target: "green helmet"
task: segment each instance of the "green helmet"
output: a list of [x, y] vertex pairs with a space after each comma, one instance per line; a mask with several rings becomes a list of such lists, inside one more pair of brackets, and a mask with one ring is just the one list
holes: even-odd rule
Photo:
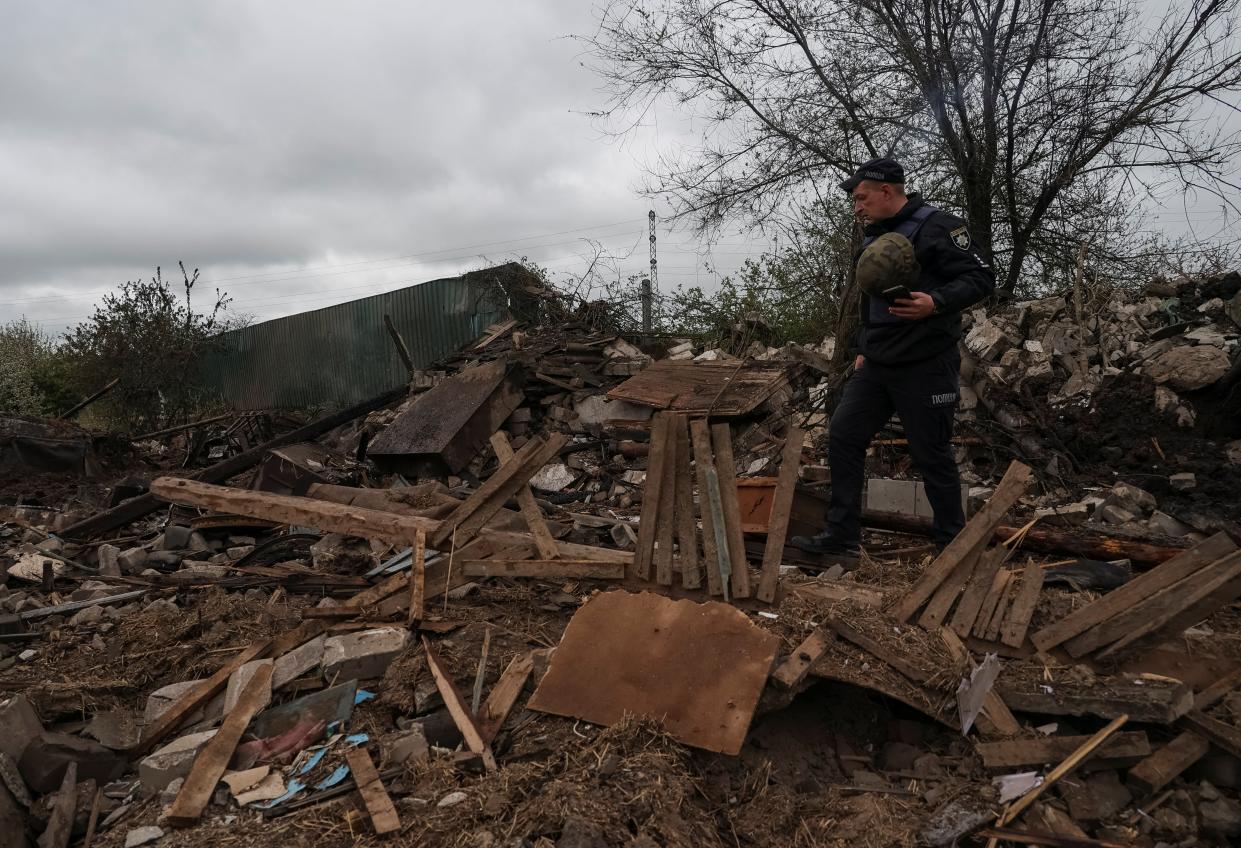
[[879, 236], [864, 249], [856, 265], [856, 279], [860, 289], [872, 297], [883, 297], [885, 291], [898, 287], [904, 287], [913, 291], [920, 274], [920, 267], [915, 257], [913, 246], [909, 239], [898, 233], [890, 232]]

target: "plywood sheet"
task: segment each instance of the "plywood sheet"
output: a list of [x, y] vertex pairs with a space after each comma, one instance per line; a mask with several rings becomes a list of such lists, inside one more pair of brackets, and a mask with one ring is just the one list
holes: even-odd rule
[[614, 591], [595, 596], [574, 615], [529, 706], [534, 709], [608, 726], [618, 722], [626, 713], [658, 718], [672, 736], [685, 744], [727, 754], [738, 754], [777, 652], [779, 639], [751, 623], [742, 611], [719, 602], [675, 601], [655, 594]]
[[661, 359], [610, 391], [608, 397], [654, 408], [721, 416], [738, 416], [748, 414], [779, 390], [789, 386], [784, 365], [773, 363], [755, 363], [739, 367], [735, 364]]

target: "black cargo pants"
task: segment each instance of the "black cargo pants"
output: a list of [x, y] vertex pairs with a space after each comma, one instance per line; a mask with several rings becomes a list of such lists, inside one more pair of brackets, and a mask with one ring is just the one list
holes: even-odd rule
[[959, 390], [959, 354], [955, 346], [935, 358], [907, 365], [887, 366], [867, 361], [847, 382], [840, 402], [830, 420], [828, 459], [831, 471], [831, 498], [826, 517], [827, 531], [846, 544], [859, 542], [865, 453], [872, 439], [895, 411], [902, 421], [913, 460], [922, 475], [927, 497], [934, 511], [933, 536], [937, 543], [947, 544], [964, 526], [959, 475], [950, 442]]

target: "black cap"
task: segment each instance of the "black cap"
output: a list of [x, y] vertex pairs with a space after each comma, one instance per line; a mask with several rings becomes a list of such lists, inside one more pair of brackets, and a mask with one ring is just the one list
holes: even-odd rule
[[861, 165], [851, 177], [840, 183], [840, 187], [847, 193], [851, 193], [862, 181], [867, 180], [901, 184], [905, 182], [904, 169], [900, 163], [890, 158], [875, 158]]

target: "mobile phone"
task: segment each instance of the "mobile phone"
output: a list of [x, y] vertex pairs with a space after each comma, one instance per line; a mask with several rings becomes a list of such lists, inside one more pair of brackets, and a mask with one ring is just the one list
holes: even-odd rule
[[893, 302], [898, 299], [911, 299], [911, 291], [904, 285], [899, 285], [883, 290], [882, 297], [890, 302]]

